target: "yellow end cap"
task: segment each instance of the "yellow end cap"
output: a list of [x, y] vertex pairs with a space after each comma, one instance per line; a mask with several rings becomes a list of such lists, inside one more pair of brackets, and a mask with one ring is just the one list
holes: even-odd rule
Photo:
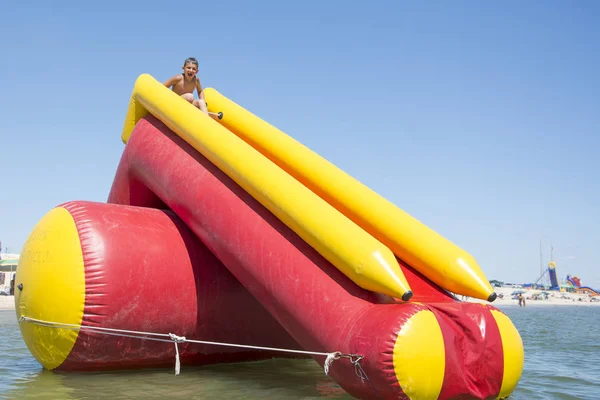
[[501, 388], [498, 398], [501, 399], [508, 397], [515, 389], [520, 379], [523, 370], [524, 362], [524, 349], [522, 340], [518, 331], [510, 319], [503, 313], [497, 310], [490, 310], [496, 322], [500, 332], [502, 343], [504, 362], [504, 370]]
[[[54, 208], [39, 221], [25, 243], [20, 259], [15, 282], [15, 299], [17, 318], [22, 316], [46, 321], [79, 325], [82, 321], [85, 302], [85, 280], [83, 256], [78, 231], [71, 215], [65, 208]], [[25, 342], [33, 356], [47, 369], [51, 370], [61, 365], [70, 353], [78, 336], [78, 331], [41, 326], [27, 321], [21, 321], [20, 328]], [[16, 287], [22, 284], [22, 291]]]
[[440, 393], [444, 379], [445, 365], [445, 352], [444, 341], [441, 329], [435, 316], [430, 310], [423, 310], [410, 317], [402, 327], [399, 333], [394, 347], [393, 356], [394, 370], [400, 386], [405, 394], [412, 399], [437, 399]]

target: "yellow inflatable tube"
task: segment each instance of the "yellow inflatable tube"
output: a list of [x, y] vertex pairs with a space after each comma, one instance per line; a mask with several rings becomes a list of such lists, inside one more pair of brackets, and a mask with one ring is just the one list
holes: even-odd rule
[[241, 138], [274, 162], [387, 246], [398, 256], [440, 286], [454, 293], [491, 301], [497, 297], [489, 282], [473, 257], [465, 251], [432, 230], [384, 198], [297, 141], [227, 98], [212, 88], [204, 90], [209, 112], [223, 112], [223, 119], [218, 122]]
[[386, 247], [330, 205], [246, 143], [149, 75], [143, 74], [136, 80], [122, 134], [123, 143], [127, 142], [138, 120], [150, 112], [219, 168], [328, 260], [362, 288], [382, 293], [408, 301], [413, 294], [392, 252]]

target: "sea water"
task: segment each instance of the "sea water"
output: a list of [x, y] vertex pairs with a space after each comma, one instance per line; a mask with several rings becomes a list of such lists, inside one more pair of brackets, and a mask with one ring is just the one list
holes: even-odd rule
[[[193, 368], [183, 366], [180, 376], [174, 376], [174, 371], [167, 369], [143, 371], [80, 374], [76, 373], [57, 373], [44, 370], [29, 352], [22, 339], [14, 311], [0, 311], [0, 398], [15, 399], [117, 399], [158, 398], [181, 399], [199, 398], [206, 399], [351, 399], [313, 360], [297, 360], [275, 359], [265, 361]], [[514, 305], [498, 307], [508, 314], [520, 332], [525, 346], [525, 366], [521, 380], [511, 399], [600, 399], [600, 306], [537, 306], [528, 304], [524, 309]]]

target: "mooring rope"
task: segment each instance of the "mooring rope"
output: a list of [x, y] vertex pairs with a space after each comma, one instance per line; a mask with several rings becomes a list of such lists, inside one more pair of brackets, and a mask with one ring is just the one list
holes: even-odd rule
[[[331, 364], [336, 360], [343, 358], [347, 358], [355, 367], [356, 373], [363, 382], [366, 375], [358, 363], [365, 357], [357, 354], [344, 354], [338, 351], [330, 353], [278, 348], [248, 345], [206, 341], [188, 339], [184, 336], [179, 336], [173, 333], [165, 334], [150, 332], [137, 331], [72, 324], [41, 320], [24, 316], [19, 317], [19, 324], [23, 321], [47, 327], [64, 329], [88, 331], [109, 335], [164, 342], [174, 342], [176, 352], [175, 375], [179, 375], [180, 371], [180, 363], [178, 347], [178, 343], [192, 343], [253, 349], [269, 351], [284, 352], [301, 354], [326, 356], [324, 367], [325, 375], [328, 375]], [[357, 370], [357, 365], [360, 370]]]

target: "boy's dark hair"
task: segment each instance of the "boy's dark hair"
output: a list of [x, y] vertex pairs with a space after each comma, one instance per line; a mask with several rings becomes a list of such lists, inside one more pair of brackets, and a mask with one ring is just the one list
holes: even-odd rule
[[198, 67], [198, 63], [197, 59], [193, 57], [190, 57], [186, 59], [184, 63], [184, 66], [188, 64], [188, 63], [192, 63], [193, 64], [197, 67]]

